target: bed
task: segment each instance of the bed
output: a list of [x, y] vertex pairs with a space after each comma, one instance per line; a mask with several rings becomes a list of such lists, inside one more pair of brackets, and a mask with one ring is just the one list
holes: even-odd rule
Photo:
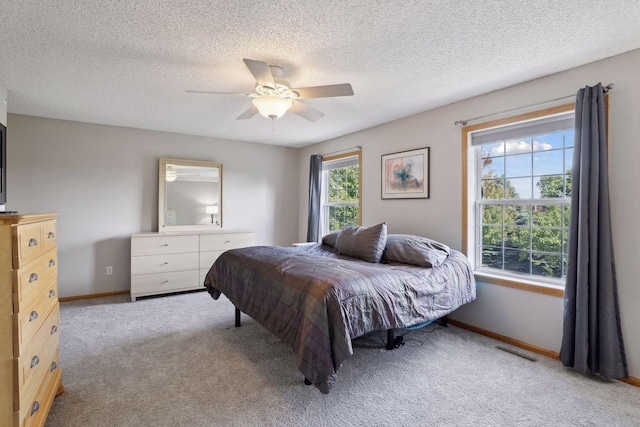
[[373, 331], [390, 331], [428, 323], [445, 316], [461, 306], [476, 299], [475, 281], [467, 258], [462, 254], [440, 243], [419, 236], [386, 234], [386, 223], [371, 227], [348, 227], [324, 237], [321, 243], [300, 247], [258, 246], [225, 251], [214, 263], [205, 278], [204, 285], [215, 300], [223, 294], [236, 306], [236, 322], [239, 327], [239, 309], [293, 348], [298, 369], [305, 377], [305, 382], [314, 384], [322, 393], [329, 393], [336, 380], [338, 370], [353, 353], [351, 340]]

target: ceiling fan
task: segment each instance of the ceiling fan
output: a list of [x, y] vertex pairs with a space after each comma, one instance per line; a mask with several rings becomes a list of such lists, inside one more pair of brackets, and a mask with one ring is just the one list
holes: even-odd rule
[[252, 106], [236, 119], [241, 120], [252, 118], [258, 112], [266, 118], [274, 119], [279, 118], [288, 111], [314, 122], [325, 115], [297, 100], [301, 99], [344, 96], [350, 96], [354, 95], [353, 89], [349, 83], [301, 88], [292, 88], [288, 81], [282, 78], [284, 73], [283, 68], [260, 61], [244, 58], [244, 62], [256, 81], [255, 92], [247, 94], [239, 93], [219, 92], [186, 90], [190, 93], [237, 95], [253, 98]]

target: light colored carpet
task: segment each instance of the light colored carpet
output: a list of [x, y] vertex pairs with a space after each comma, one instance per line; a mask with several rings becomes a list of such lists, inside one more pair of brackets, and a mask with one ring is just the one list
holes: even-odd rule
[[243, 315], [243, 327], [234, 329], [234, 308], [225, 298], [215, 302], [206, 291], [130, 302], [126, 296], [61, 303], [61, 361], [65, 393], [55, 400], [47, 422], [47, 427], [134, 426], [613, 426], [638, 426], [640, 422], [640, 389], [623, 383], [586, 378], [562, 367], [560, 362], [519, 350], [539, 359], [534, 363], [495, 348], [500, 342], [451, 326], [444, 328], [432, 325], [406, 335], [408, 344], [392, 352], [381, 349], [384, 336], [369, 337], [355, 348], [354, 354], [340, 369], [336, 385], [329, 395], [322, 395], [315, 387], [303, 385], [303, 376], [297, 371], [292, 350], [251, 319]]

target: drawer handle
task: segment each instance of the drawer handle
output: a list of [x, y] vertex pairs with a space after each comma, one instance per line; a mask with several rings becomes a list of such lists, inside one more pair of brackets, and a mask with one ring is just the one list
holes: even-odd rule
[[38, 314], [37, 311], [33, 311], [30, 313], [29, 322], [30, 322], [37, 319], [38, 318]]
[[52, 334], [56, 333], [58, 329], [56, 325], [53, 325], [51, 328], [51, 333], [49, 334]]
[[167, 247], [170, 245], [167, 243], [166, 243], [162, 246]]
[[55, 266], [56, 264], [55, 259], [54, 261], [53, 259], [49, 261], [49, 267]]
[[57, 369], [57, 364], [54, 360], [51, 365], [50, 372], [52, 372]]
[[38, 365], [40, 361], [38, 356], [37, 355], [33, 357], [30, 366], [30, 368], [33, 368]]
[[33, 273], [30, 275], [29, 282], [30, 283], [34, 282], [38, 280], [38, 275], [35, 273]]
[[31, 238], [29, 241], [28, 246], [30, 247], [34, 247], [38, 245], [38, 241], [34, 238]]
[[229, 243], [232, 241], [228, 240], [223, 243], [227, 244], [225, 243]]
[[164, 262], [163, 265], [168, 265], [169, 263], [168, 262]]
[[32, 416], [39, 410], [40, 406], [39, 402], [37, 401], [35, 401], [32, 406], [30, 414]]
[[165, 280], [160, 283], [163, 284], [169, 283], [169, 280]]
[[49, 293], [49, 298], [54, 297], [56, 294], [55, 290], [50, 290]]
[[49, 232], [48, 235], [48, 239], [52, 239], [55, 238], [55, 233], [51, 232]]

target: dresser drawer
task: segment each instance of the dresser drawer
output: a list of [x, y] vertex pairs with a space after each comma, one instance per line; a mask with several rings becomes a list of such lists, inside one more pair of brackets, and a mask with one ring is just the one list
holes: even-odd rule
[[198, 252], [199, 248], [198, 244], [199, 240], [197, 235], [181, 236], [163, 236], [143, 237], [132, 238], [131, 243], [131, 256], [146, 255], [174, 254], [179, 253]]
[[15, 272], [14, 289], [14, 313], [18, 313], [29, 307], [36, 299], [40, 298], [44, 299], [57, 297], [57, 254], [55, 250], [51, 250], [23, 268]]
[[48, 221], [43, 223], [42, 224], [42, 232], [43, 250], [46, 251], [53, 249], [57, 247], [57, 231], [56, 227], [57, 227], [56, 221]]
[[22, 355], [14, 360], [17, 374], [17, 382], [19, 394], [19, 398], [14, 400], [15, 407], [14, 410], [19, 410], [21, 402], [32, 399], [55, 358], [58, 350], [59, 310], [57, 306], [51, 313], [32, 341], [31, 341]]
[[34, 260], [43, 253], [42, 228], [42, 223], [36, 223], [34, 224], [28, 224], [17, 226], [15, 228], [15, 241], [13, 258], [14, 262], [14, 269], [18, 269]]
[[47, 364], [47, 368], [40, 386], [34, 395], [26, 398], [20, 402], [20, 409], [14, 413], [14, 418], [20, 421], [19, 425], [22, 427], [43, 426], [51, 406], [61, 380], [61, 371], [59, 361], [58, 351], [56, 350]]
[[158, 293], [163, 293], [196, 288], [202, 284], [199, 280], [199, 271], [197, 268], [193, 270], [156, 274], [149, 274], [132, 276], [131, 281], [131, 291], [132, 295], [137, 296], [145, 294]]
[[178, 271], [191, 270], [199, 268], [199, 256], [197, 252], [194, 253], [160, 255], [142, 256], [132, 257], [131, 262], [131, 275], [149, 274]]
[[47, 319], [49, 315], [58, 304], [57, 297], [38, 300], [30, 307], [18, 314], [13, 314], [14, 324], [17, 331], [14, 340], [14, 357], [18, 357], [22, 355], [30, 342], [38, 332]]
[[229, 249], [240, 248], [242, 247], [253, 246], [255, 240], [254, 233], [230, 233], [228, 234], [204, 234], [200, 236], [200, 251], [225, 251]]
[[211, 268], [211, 267], [215, 261], [224, 251], [209, 251], [207, 252], [201, 252], [200, 255], [199, 260], [200, 258], [200, 263], [199, 267], [202, 269], [207, 269]]

